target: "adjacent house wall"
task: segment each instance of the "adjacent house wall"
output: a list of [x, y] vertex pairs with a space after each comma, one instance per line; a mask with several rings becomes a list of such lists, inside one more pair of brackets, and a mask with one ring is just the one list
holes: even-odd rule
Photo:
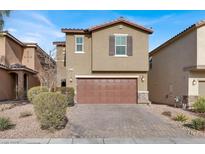
[[35, 55], [35, 48], [27, 47], [28, 48], [24, 48], [23, 55], [22, 64], [27, 66], [29, 68], [34, 70], [35, 68], [35, 57], [34, 59]]
[[5, 52], [6, 64], [8, 65], [15, 64], [19, 63], [17, 64], [22, 64], [23, 52], [23, 47], [13, 40], [11, 38], [7, 37], [6, 36], [5, 48]]
[[6, 69], [0, 68], [0, 78], [1, 76], [0, 81], [0, 100], [15, 99], [16, 95], [15, 97], [15, 80], [12, 76], [12, 75], [7, 72], [9, 71], [4, 70]]
[[[92, 33], [92, 48], [93, 52], [92, 57], [92, 70], [95, 71], [148, 71], [148, 34], [137, 29], [124, 24], [115, 24], [117, 25], [107, 27], [103, 29], [96, 31]], [[132, 36], [133, 43], [133, 55], [131, 56], [125, 57], [121, 57], [109, 56], [109, 36], [113, 35], [115, 34], [127, 34], [131, 36]]]
[[188, 81], [189, 76], [189, 72], [184, 70], [185, 67], [195, 66], [197, 62], [197, 53], [196, 55], [197, 49], [197, 45], [196, 41], [197, 33], [196, 31], [193, 31], [187, 34], [186, 34], [175, 41], [166, 46], [166, 47], [159, 49], [160, 50], [153, 55], [152, 56], [152, 67], [149, 72], [149, 77], [148, 82], [149, 88], [149, 93], [150, 93], [149, 97], [152, 102], [158, 103], [173, 104], [174, 102], [174, 97], [177, 96], [186, 96], [188, 95], [189, 87], [189, 79]]
[[0, 34], [0, 62], [1, 64], [5, 64], [5, 37], [2, 37]]
[[200, 26], [197, 30], [197, 64], [198, 66], [203, 65], [205, 65], [205, 26], [201, 27]]

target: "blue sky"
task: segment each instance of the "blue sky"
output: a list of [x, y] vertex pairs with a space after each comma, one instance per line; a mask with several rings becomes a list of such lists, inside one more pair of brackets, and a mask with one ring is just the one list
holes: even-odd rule
[[47, 52], [55, 47], [52, 44], [53, 41], [61, 41], [65, 39], [64, 33], [61, 33], [61, 28], [85, 28], [106, 22], [108, 22], [120, 17], [121, 16], [129, 20], [137, 23], [148, 28], [152, 27], [154, 33], [150, 37], [150, 43], [149, 50], [151, 50], [158, 46], [167, 40], [191, 25], [201, 20], [205, 19], [205, 11], [130, 11], [92, 11], [51, 11], [12, 11], [10, 17], [5, 19], [6, 23], [4, 29], [7, 30], [22, 41], [27, 42], [36, 42]]

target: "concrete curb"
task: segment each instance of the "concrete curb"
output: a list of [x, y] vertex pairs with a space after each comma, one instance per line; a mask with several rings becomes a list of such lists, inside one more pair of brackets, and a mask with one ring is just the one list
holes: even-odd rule
[[205, 138], [28, 138], [26, 139], [0, 139], [0, 144], [205, 144]]

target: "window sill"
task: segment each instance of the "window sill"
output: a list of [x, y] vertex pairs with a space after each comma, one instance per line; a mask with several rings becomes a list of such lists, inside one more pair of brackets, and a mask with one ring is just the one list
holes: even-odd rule
[[114, 57], [128, 57], [128, 55], [114, 55]]
[[84, 54], [86, 52], [81, 52], [75, 51], [76, 54]]

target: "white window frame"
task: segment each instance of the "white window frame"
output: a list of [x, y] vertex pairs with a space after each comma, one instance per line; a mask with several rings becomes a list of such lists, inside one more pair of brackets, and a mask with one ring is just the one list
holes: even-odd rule
[[[75, 35], [75, 53], [84, 53], [84, 35]], [[82, 45], [82, 51], [77, 51], [77, 45]], [[77, 43], [77, 38], [80, 38], [78, 37], [82, 38], [82, 43]]]
[[[118, 57], [128, 57], [127, 52], [127, 38], [128, 34], [114, 34], [115, 38], [115, 56]], [[126, 41], [125, 45], [116, 45], [116, 36], [125, 36], [126, 37]], [[119, 46], [125, 46], [125, 54], [124, 55], [120, 55], [116, 53], [116, 47]]]

